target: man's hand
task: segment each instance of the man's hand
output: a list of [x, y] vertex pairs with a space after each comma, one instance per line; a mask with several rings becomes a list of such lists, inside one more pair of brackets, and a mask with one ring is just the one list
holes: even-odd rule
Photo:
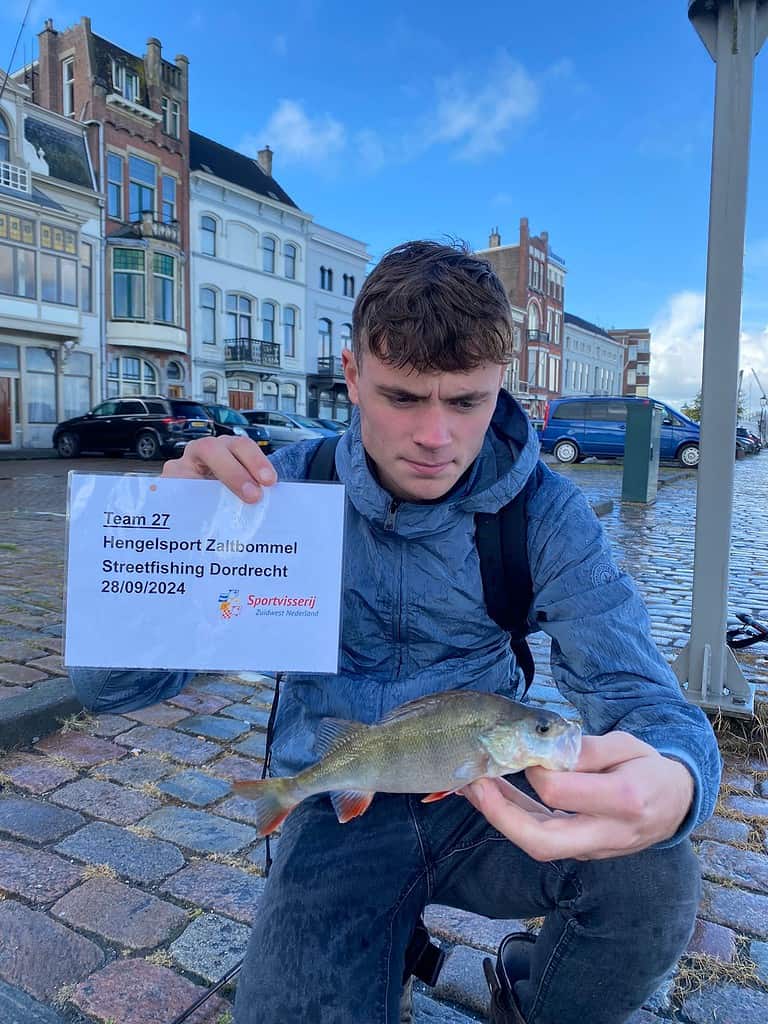
[[254, 441], [247, 437], [239, 436], [206, 437], [189, 443], [180, 459], [165, 462], [161, 476], [171, 478], [204, 479], [218, 479], [245, 502], [252, 503], [259, 501], [262, 495], [262, 487], [274, 484], [278, 477], [269, 460]]
[[693, 778], [685, 765], [661, 755], [652, 747], [624, 732], [614, 732], [601, 737], [583, 737], [581, 756], [573, 772], [553, 771], [538, 767], [527, 769], [526, 777], [547, 806], [572, 813], [565, 815], [538, 814], [521, 808], [506, 798], [503, 780], [481, 779], [461, 791], [491, 824], [537, 861], [574, 858], [585, 860], [609, 858], [638, 852], [673, 835], [687, 816], [693, 797]]

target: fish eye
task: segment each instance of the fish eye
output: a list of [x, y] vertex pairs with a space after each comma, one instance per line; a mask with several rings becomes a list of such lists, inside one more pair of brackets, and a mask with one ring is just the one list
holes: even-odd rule
[[550, 724], [547, 722], [538, 722], [536, 725], [536, 733], [541, 736], [545, 736], [549, 734], [550, 728]]

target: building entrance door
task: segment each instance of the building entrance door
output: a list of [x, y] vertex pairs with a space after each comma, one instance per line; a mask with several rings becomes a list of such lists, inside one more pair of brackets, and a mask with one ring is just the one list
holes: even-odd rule
[[11, 378], [5, 377], [0, 377], [0, 444], [10, 444], [12, 441], [12, 410], [11, 406], [12, 386]]

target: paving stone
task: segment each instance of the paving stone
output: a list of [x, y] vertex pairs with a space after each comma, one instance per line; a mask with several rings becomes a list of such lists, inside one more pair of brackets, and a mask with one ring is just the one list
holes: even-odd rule
[[0, 1020], [5, 1024], [65, 1024], [64, 1018], [48, 1006], [34, 999], [18, 987], [0, 981]]
[[449, 953], [444, 964], [437, 984], [434, 989], [437, 998], [449, 1000], [474, 1013], [488, 1016], [489, 992], [483, 971], [482, 962], [487, 954], [464, 946], [456, 946]]
[[44, 793], [58, 786], [77, 778], [77, 773], [71, 769], [53, 764], [45, 757], [33, 754], [20, 753], [8, 755], [0, 760], [0, 775], [7, 775], [14, 786], [35, 794]]
[[141, 821], [141, 827], [148, 829], [161, 838], [200, 853], [231, 853], [243, 849], [258, 837], [254, 829], [225, 819], [204, 811], [178, 807], [165, 807], [152, 813]]
[[121, 715], [104, 714], [97, 717], [93, 729], [94, 735], [101, 737], [113, 737], [130, 729], [133, 724], [130, 720]]
[[757, 973], [762, 984], [768, 986], [768, 942], [752, 941], [750, 945], [749, 953], [750, 957], [757, 966]]
[[0, 682], [19, 685], [30, 685], [40, 680], [48, 678], [47, 673], [38, 669], [28, 667], [10, 662], [2, 662], [0, 665]]
[[232, 702], [224, 697], [209, 693], [203, 693], [192, 690], [187, 690], [170, 699], [170, 703], [194, 713], [203, 715], [216, 713]]
[[449, 1006], [439, 1003], [420, 992], [415, 992], [413, 1001], [414, 1011], [414, 1024], [476, 1024], [476, 1018], [471, 1018]]
[[51, 909], [51, 914], [62, 919], [75, 928], [92, 933], [107, 941], [135, 950], [152, 948], [167, 940], [184, 925], [188, 917], [183, 910], [144, 892], [130, 888], [124, 884], [109, 878], [94, 877], [57, 901]]
[[86, 822], [80, 814], [54, 806], [37, 799], [21, 797], [0, 798], [0, 832], [5, 832], [18, 839], [26, 839], [41, 843], [53, 841], [74, 830]]
[[117, 742], [128, 747], [151, 752], [166, 753], [175, 760], [183, 763], [197, 765], [205, 763], [220, 753], [220, 747], [213, 743], [169, 729], [146, 726], [138, 726], [119, 737]]
[[111, 781], [129, 785], [140, 785], [144, 783], [154, 783], [166, 777], [177, 770], [177, 766], [169, 760], [164, 760], [152, 755], [143, 754], [129, 756], [123, 760], [113, 764], [105, 765], [96, 770], [94, 774], [103, 775]]
[[511, 932], [526, 931], [525, 924], [520, 920], [515, 919], [503, 920], [491, 920], [482, 916], [457, 909], [440, 905], [430, 905], [425, 909], [424, 920], [430, 933], [451, 943], [477, 947], [495, 954], [503, 937]]
[[64, 671], [63, 656], [56, 654], [51, 654], [44, 657], [37, 658], [27, 663], [30, 667], [43, 670], [48, 673], [59, 675]]
[[695, 840], [706, 839], [729, 843], [746, 842], [750, 832], [750, 828], [747, 824], [720, 817], [712, 817], [697, 828], [691, 837]]
[[704, 877], [729, 880], [745, 888], [768, 893], [768, 855], [742, 850], [721, 843], [703, 842], [700, 847], [699, 856]]
[[159, 784], [158, 788], [164, 793], [197, 807], [203, 807], [222, 797], [232, 789], [230, 783], [216, 777], [198, 771], [190, 770], [175, 775]]
[[706, 988], [693, 994], [684, 1000], [682, 1009], [686, 1016], [695, 1024], [764, 1024], [768, 1017], [768, 992], [763, 992], [730, 983], [725, 983]]
[[233, 796], [215, 808], [216, 813], [228, 818], [248, 824], [256, 826], [257, 824], [256, 804], [252, 800], [239, 796]]
[[727, 963], [732, 962], [736, 955], [737, 949], [737, 937], [735, 932], [729, 928], [697, 918], [693, 934], [689, 942], [686, 952], [691, 953], [706, 954]]
[[645, 1002], [643, 1008], [649, 1011], [656, 1012], [668, 1012], [672, 1007], [672, 996], [674, 988], [674, 968], [656, 990]]
[[758, 788], [760, 796], [768, 799], [768, 779], [761, 781]]
[[744, 891], [738, 889], [720, 886], [704, 881], [703, 886], [703, 895], [700, 912], [707, 918], [719, 923], [762, 939], [768, 939], [768, 896]]
[[88, 768], [125, 757], [126, 752], [123, 748], [107, 740], [96, 738], [80, 732], [59, 732], [44, 738], [35, 745], [35, 749], [47, 754], [63, 758], [80, 768]]
[[63, 895], [81, 881], [83, 872], [81, 868], [72, 865], [51, 853], [33, 848], [25, 844], [8, 841], [0, 841], [0, 891], [24, 898], [34, 903], [48, 903]]
[[176, 847], [161, 840], [149, 839], [112, 825], [101, 822], [95, 822], [81, 829], [57, 845], [56, 850], [64, 855], [91, 864], [104, 864], [111, 868], [119, 875], [135, 882], [146, 884], [157, 883], [184, 865], [184, 857]]
[[233, 701], [245, 700], [252, 696], [257, 692], [255, 686], [249, 686], [244, 684], [212, 679], [201, 682], [199, 676], [195, 684], [195, 691], [206, 694], [213, 694], [222, 697], [228, 698]]
[[[251, 863], [260, 868], [266, 874], [266, 841], [264, 840], [246, 854], [246, 859]], [[280, 837], [274, 833], [270, 837], [270, 857], [274, 860]]]
[[40, 656], [42, 652], [40, 648], [28, 643], [21, 641], [0, 641], [0, 661], [8, 661], [24, 663], [29, 660]]
[[750, 776], [727, 767], [723, 772], [722, 783], [731, 790], [746, 795], [752, 795], [754, 791], [754, 779]]
[[230, 716], [236, 718], [262, 730], [266, 730], [268, 723], [271, 710], [250, 704], [233, 704], [222, 711], [223, 715]]
[[251, 930], [248, 926], [215, 914], [204, 914], [193, 921], [185, 931], [169, 947], [170, 953], [183, 970], [203, 978], [209, 983], [217, 981], [230, 969], [243, 959]]
[[132, 790], [117, 785], [111, 782], [92, 779], [81, 779], [58, 790], [49, 797], [57, 803], [118, 825], [134, 824], [147, 814], [161, 806], [160, 801]]
[[160, 891], [188, 903], [226, 915], [248, 924], [252, 924], [265, 884], [265, 879], [236, 868], [204, 861], [198, 861], [167, 880]]
[[78, 982], [104, 963], [104, 954], [98, 946], [40, 912], [32, 910], [13, 901], [7, 900], [0, 904], [0, 978], [12, 985], [18, 986], [37, 999], [45, 1001], [50, 1000], [62, 986]]
[[22, 686], [8, 685], [0, 683], [0, 701], [13, 697], [22, 695], [28, 692], [26, 688]]
[[738, 796], [731, 796], [726, 799], [726, 806], [748, 817], [768, 823], [768, 799], [762, 799]]
[[40, 631], [0, 622], [0, 640], [6, 641], [7, 640], [17, 641], [22, 640], [37, 640]]
[[230, 741], [248, 732], [249, 726], [234, 719], [209, 715], [193, 715], [178, 723], [175, 729], [193, 735], [197, 735], [212, 739], [224, 741]]
[[169, 704], [159, 703], [152, 706], [134, 711], [126, 712], [125, 717], [149, 726], [164, 727], [172, 726], [191, 715], [188, 711]]
[[[121, 1024], [167, 1024], [204, 994], [205, 989], [183, 978], [171, 970], [151, 964], [141, 959], [119, 959], [80, 983], [72, 994], [72, 1002], [83, 1012], [100, 1022], [115, 1021]], [[213, 996], [188, 1019], [188, 1024], [216, 1024], [230, 1005], [218, 996]]]
[[247, 781], [261, 778], [262, 764], [258, 761], [235, 755], [229, 755], [210, 765], [210, 769], [217, 777], [225, 779], [230, 782], [239, 781]]
[[265, 733], [259, 732], [255, 732], [245, 740], [235, 745], [235, 750], [243, 755], [263, 759], [266, 753], [266, 737]]

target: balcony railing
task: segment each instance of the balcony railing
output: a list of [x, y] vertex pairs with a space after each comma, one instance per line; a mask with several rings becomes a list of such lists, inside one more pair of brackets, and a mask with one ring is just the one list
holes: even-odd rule
[[15, 190], [20, 192], [27, 193], [31, 193], [31, 180], [29, 171], [25, 168], [13, 164], [5, 161], [0, 161], [0, 186]]
[[178, 221], [163, 222], [155, 219], [152, 212], [146, 211], [141, 214], [140, 220], [133, 222], [133, 227], [138, 236], [154, 238], [177, 245], [180, 245], [180, 230]]
[[339, 379], [343, 379], [344, 377], [342, 362], [341, 358], [337, 356], [323, 356], [318, 358], [318, 375]]
[[528, 342], [541, 342], [545, 343], [549, 342], [549, 331], [533, 330], [527, 330]]
[[230, 362], [248, 363], [258, 367], [275, 368], [280, 368], [280, 347], [278, 343], [265, 341], [260, 339], [243, 338], [225, 340], [225, 361]]

